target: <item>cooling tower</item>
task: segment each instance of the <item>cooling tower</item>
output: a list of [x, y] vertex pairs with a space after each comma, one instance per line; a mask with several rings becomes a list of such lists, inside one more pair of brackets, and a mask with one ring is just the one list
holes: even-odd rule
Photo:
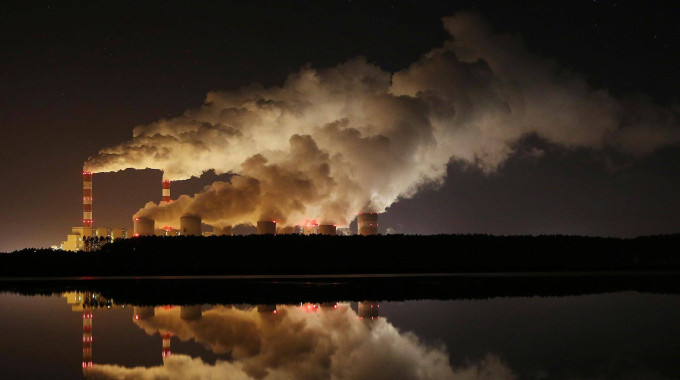
[[170, 201], [170, 186], [171, 182], [172, 181], [163, 179], [162, 182], [162, 202], [167, 203], [171, 202]]
[[92, 192], [92, 172], [83, 171], [82, 176], [83, 174], [83, 227], [87, 227], [91, 228], [93, 226], [92, 205], [93, 201]]
[[155, 308], [152, 306], [135, 306], [134, 309], [134, 317], [132, 317], [136, 320], [146, 320], [154, 317], [155, 315]]
[[302, 234], [304, 235], [308, 235], [317, 234], [318, 232], [318, 225], [314, 223], [306, 223], [302, 228]]
[[318, 234], [325, 235], [336, 235], [336, 225], [323, 224], [318, 226]]
[[277, 312], [277, 305], [275, 304], [260, 304], [262, 305], [257, 305], [257, 311], [260, 313], [272, 313], [272, 314]]
[[264, 234], [270, 234], [275, 235], [276, 233], [276, 221], [258, 221], [257, 224], [257, 234], [263, 235]]
[[288, 235], [295, 234], [296, 232], [296, 230], [294, 226], [289, 226], [285, 227], [279, 227], [277, 233], [277, 234], [282, 235]]
[[374, 235], [378, 234], [378, 213], [360, 213], [357, 218], [358, 224], [358, 234], [363, 236]]
[[201, 236], [201, 218], [196, 216], [184, 216], [180, 218], [180, 235], [185, 236]]
[[151, 236], [155, 234], [155, 221], [151, 219], [147, 218], [134, 218], [134, 237], [143, 236]]
[[380, 318], [379, 309], [379, 303], [375, 301], [364, 301], [358, 303], [358, 314], [361, 319], [365, 319], [372, 320]]
[[232, 226], [227, 226], [222, 228], [220, 227], [213, 227], [213, 234], [216, 236], [231, 236], [233, 235]]
[[202, 310], [201, 305], [193, 305], [191, 306], [181, 306], [180, 311], [180, 319], [185, 320], [193, 321], [201, 319], [202, 315]]

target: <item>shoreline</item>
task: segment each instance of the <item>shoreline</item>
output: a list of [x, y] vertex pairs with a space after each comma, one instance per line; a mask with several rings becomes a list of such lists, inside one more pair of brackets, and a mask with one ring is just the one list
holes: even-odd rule
[[274, 280], [282, 279], [284, 280], [297, 279], [301, 280], [346, 279], [371, 278], [382, 279], [461, 277], [488, 277], [492, 278], [533, 277], [555, 277], [628, 276], [680, 276], [680, 270], [669, 270], [613, 271], [568, 271], [518, 272], [485, 272], [467, 273], [463, 272], [453, 273], [402, 273], [382, 274], [378, 273], [366, 274], [324, 274], [310, 275], [306, 274], [274, 275], [181, 275], [159, 276], [97, 276], [49, 277], [0, 277], [0, 282], [45, 281], [106, 281], [163, 280]]

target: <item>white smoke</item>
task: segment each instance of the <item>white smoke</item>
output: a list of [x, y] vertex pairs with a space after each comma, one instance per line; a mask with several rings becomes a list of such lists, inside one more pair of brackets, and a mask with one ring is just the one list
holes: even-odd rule
[[449, 161], [464, 162], [488, 172], [496, 171], [514, 152], [518, 141], [529, 134], [565, 148], [613, 149], [638, 156], [680, 141], [677, 110], [661, 107], [644, 98], [617, 100], [605, 90], [592, 89], [583, 78], [550, 60], [530, 54], [518, 38], [494, 33], [478, 15], [463, 13], [444, 19], [444, 25], [453, 38], [440, 48], [432, 50], [406, 69], [392, 74], [358, 57], [335, 67], [318, 70], [308, 66], [291, 75], [281, 87], [264, 88], [255, 85], [235, 91], [209, 93], [203, 107], [186, 111], [183, 116], [135, 128], [132, 141], [104, 149], [86, 163], [85, 169], [96, 172], [151, 168], [163, 170], [166, 179], [177, 180], [198, 176], [207, 170], [238, 175], [229, 183], [218, 182], [193, 197], [185, 196], [168, 205], [149, 204], [135, 215], [150, 217], [162, 224], [176, 225], [181, 214], [199, 214], [206, 223], [219, 226], [275, 219], [285, 225], [313, 218], [346, 226], [359, 211], [382, 211], [400, 198], [413, 196], [424, 184], [443, 182]]
[[511, 370], [496, 357], [490, 356], [475, 364], [462, 368], [451, 368], [445, 348], [427, 347], [411, 333], [401, 333], [384, 319], [368, 322], [360, 320], [357, 314], [345, 305], [339, 305], [337, 309], [322, 309], [313, 313], [291, 306], [279, 306], [276, 315], [269, 313], [258, 313], [257, 309], [243, 310], [221, 307], [205, 311], [201, 319], [188, 321], [181, 319], [177, 311], [163, 312], [159, 309], [154, 318], [135, 322], [149, 334], [169, 332], [181, 340], [194, 340], [203, 344], [215, 353], [230, 354], [231, 360], [218, 360], [213, 366], [181, 354], [165, 358], [163, 366], [127, 368], [113, 365], [95, 364], [89, 372], [89, 378], [115, 379], [187, 379], [218, 378], [272, 380], [287, 379], [318, 380], [326, 379], [345, 380], [373, 379], [408, 380], [430, 379], [445, 380], [463, 379], [468, 380], [508, 380], [516, 378]]

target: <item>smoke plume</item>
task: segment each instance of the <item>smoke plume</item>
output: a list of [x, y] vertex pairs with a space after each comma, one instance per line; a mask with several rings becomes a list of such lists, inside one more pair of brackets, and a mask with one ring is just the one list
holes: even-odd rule
[[176, 379], [199, 378], [260, 379], [268, 380], [285, 379], [319, 380], [326, 379], [349, 380], [369, 379], [450, 380], [512, 380], [516, 375], [496, 357], [490, 356], [475, 364], [462, 368], [452, 368], [444, 348], [426, 346], [413, 334], [400, 332], [383, 319], [368, 322], [360, 320], [357, 314], [345, 304], [311, 313], [294, 306], [278, 306], [276, 316], [270, 312], [258, 313], [257, 309], [240, 310], [227, 307], [218, 307], [205, 311], [200, 319], [187, 321], [181, 319], [178, 311], [157, 311], [156, 315], [148, 320], [134, 320], [149, 335], [169, 332], [182, 341], [191, 340], [201, 343], [215, 353], [227, 355], [231, 360], [218, 360], [214, 365], [183, 355], [174, 355], [165, 359], [163, 366], [127, 368], [113, 365], [95, 364], [89, 372], [88, 378], [116, 379]]
[[346, 225], [361, 211], [381, 212], [400, 198], [410, 197], [426, 184], [443, 182], [449, 161], [463, 162], [489, 173], [496, 170], [514, 154], [519, 140], [529, 135], [566, 148], [609, 149], [637, 156], [680, 141], [677, 109], [663, 108], [644, 98], [618, 100], [602, 89], [592, 89], [583, 77], [545, 58], [531, 54], [517, 37], [494, 33], [481, 17], [470, 13], [460, 13], [442, 20], [452, 39], [426, 54], [405, 69], [391, 74], [359, 57], [331, 68], [319, 69], [307, 66], [289, 76], [283, 86], [267, 88], [255, 85], [238, 90], [208, 93], [203, 107], [187, 110], [183, 116], [136, 127], [131, 141], [102, 150], [84, 164], [87, 171], [99, 172], [151, 168], [163, 170], [166, 179], [179, 180], [201, 175], [204, 171], [235, 174], [229, 182], [217, 182], [195, 196], [183, 196], [171, 204], [148, 204], [135, 215], [149, 217], [167, 225], [175, 225], [183, 214], [200, 215], [207, 224], [220, 226], [274, 219], [285, 225], [311, 219]]

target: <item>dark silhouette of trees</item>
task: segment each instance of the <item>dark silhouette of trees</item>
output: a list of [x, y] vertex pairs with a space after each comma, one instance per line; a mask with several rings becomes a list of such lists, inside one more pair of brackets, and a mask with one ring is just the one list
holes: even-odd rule
[[680, 234], [625, 239], [573, 236], [428, 235], [340, 236], [263, 235], [204, 237], [146, 237], [118, 240], [112, 243], [97, 238], [88, 243], [90, 252], [69, 252], [35, 249], [27, 249], [0, 255], [0, 276], [87, 276], [199, 275], [403, 273], [506, 272], [579, 271], [646, 271], [680, 270]]

